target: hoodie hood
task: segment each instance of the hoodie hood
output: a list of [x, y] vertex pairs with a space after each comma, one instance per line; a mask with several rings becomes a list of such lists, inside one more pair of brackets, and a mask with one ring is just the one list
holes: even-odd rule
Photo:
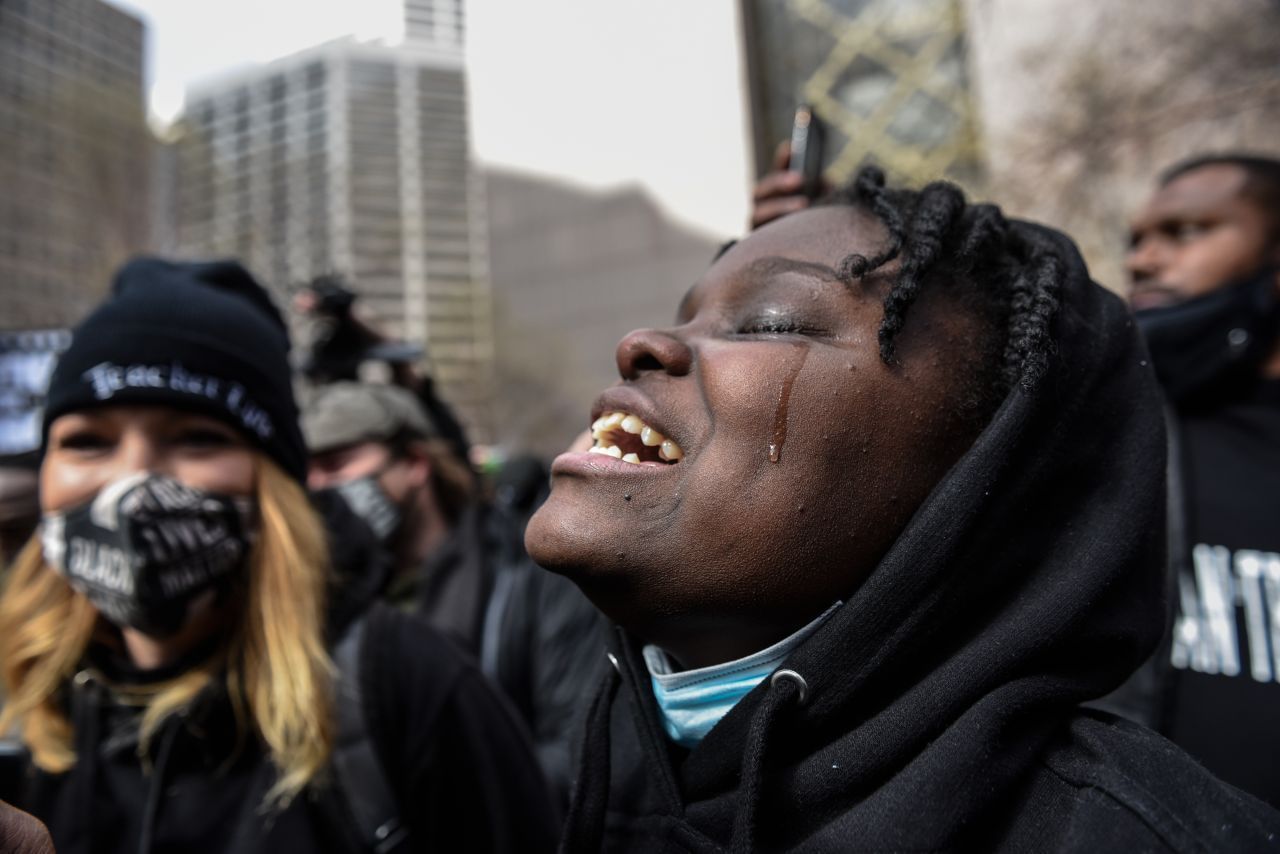
[[[1015, 785], [1024, 767], [1077, 704], [1114, 689], [1149, 656], [1163, 633], [1165, 437], [1160, 393], [1132, 317], [1120, 300], [1091, 281], [1074, 245], [1060, 233], [1032, 226], [1021, 226], [1032, 239], [1049, 245], [1069, 266], [1054, 327], [1056, 352], [1035, 388], [1015, 387], [986, 430], [931, 494], [873, 573], [838, 613], [785, 663], [808, 683], [808, 701], [787, 720], [794, 759], [803, 762], [835, 740], [846, 757], [843, 798], [873, 792], [878, 810], [901, 829], [944, 838], [1003, 789]], [[723, 749], [711, 731], [704, 755], [691, 757], [690, 773], [701, 778]], [[918, 814], [921, 801], [935, 806], [927, 822]], [[831, 798], [824, 783], [814, 797]]]
[[[934, 489], [877, 567], [834, 615], [781, 665], [801, 678], [762, 683], [729, 712], [695, 749], [666, 762], [668, 750], [645, 750], [651, 773], [666, 780], [654, 809], [685, 817], [704, 833], [749, 849], [758, 833], [783, 834], [762, 848], [792, 847], [838, 817], [855, 822], [859, 850], [943, 848], [992, 811], [1007, 809], [1032, 764], [1084, 701], [1112, 690], [1152, 652], [1164, 629], [1163, 604], [1165, 438], [1159, 390], [1131, 315], [1119, 299], [1092, 282], [1073, 243], [1058, 232], [1019, 222], [1023, 237], [1059, 256], [1066, 270], [1052, 331], [1054, 346], [1046, 371], [1034, 384], [1015, 386], [982, 435]], [[614, 656], [642, 729], [658, 726], [634, 640], [620, 634]], [[597, 699], [596, 719], [604, 720], [615, 685]], [[613, 786], [627, 785], [615, 759]], [[791, 701], [774, 701], [781, 688]]]

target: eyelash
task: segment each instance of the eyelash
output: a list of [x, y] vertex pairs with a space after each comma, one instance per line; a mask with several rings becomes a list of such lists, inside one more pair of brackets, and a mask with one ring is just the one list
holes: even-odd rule
[[746, 323], [739, 330], [740, 334], [793, 334], [811, 331], [794, 321], [776, 318], [754, 320]]

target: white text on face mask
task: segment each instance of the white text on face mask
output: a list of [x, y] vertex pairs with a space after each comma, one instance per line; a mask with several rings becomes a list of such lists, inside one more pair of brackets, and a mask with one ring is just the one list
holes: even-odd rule
[[79, 537], [72, 537], [68, 545], [67, 570], [71, 576], [121, 595], [131, 595], [134, 588], [130, 557], [126, 552], [110, 545]]

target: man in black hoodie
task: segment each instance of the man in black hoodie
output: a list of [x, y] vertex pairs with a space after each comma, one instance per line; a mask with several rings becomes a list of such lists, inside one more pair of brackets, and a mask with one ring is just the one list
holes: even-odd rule
[[1280, 561], [1280, 160], [1244, 155], [1200, 156], [1170, 168], [1134, 222], [1127, 264], [1132, 280], [1131, 299], [1170, 409], [1170, 586], [1174, 617], [1169, 638], [1125, 690], [1126, 710], [1161, 731], [1224, 779], [1280, 807]]
[[868, 168], [833, 204], [783, 217], [725, 251], [687, 295], [672, 328], [631, 332], [617, 347], [621, 382], [596, 401], [592, 451], [556, 459], [552, 495], [528, 526], [527, 545], [537, 562], [572, 578], [620, 626], [612, 642], [609, 678], [590, 706], [583, 760], [562, 851], [1253, 850], [1278, 843], [1280, 814], [1219, 782], [1175, 747], [1145, 728], [1078, 705], [1113, 689], [1149, 654], [1161, 635], [1165, 445], [1156, 384], [1124, 304], [1092, 283], [1071, 241], [1051, 230], [1005, 220], [992, 205], [969, 206], [955, 187], [936, 183], [917, 193], [885, 190], [880, 173]]

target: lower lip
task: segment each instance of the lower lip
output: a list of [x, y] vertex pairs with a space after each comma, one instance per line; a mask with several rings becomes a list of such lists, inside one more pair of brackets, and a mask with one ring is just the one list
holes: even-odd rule
[[592, 475], [615, 475], [650, 476], [666, 470], [676, 468], [679, 464], [644, 462], [638, 464], [626, 462], [608, 455], [585, 452], [567, 452], [556, 457], [551, 466], [551, 474]]

